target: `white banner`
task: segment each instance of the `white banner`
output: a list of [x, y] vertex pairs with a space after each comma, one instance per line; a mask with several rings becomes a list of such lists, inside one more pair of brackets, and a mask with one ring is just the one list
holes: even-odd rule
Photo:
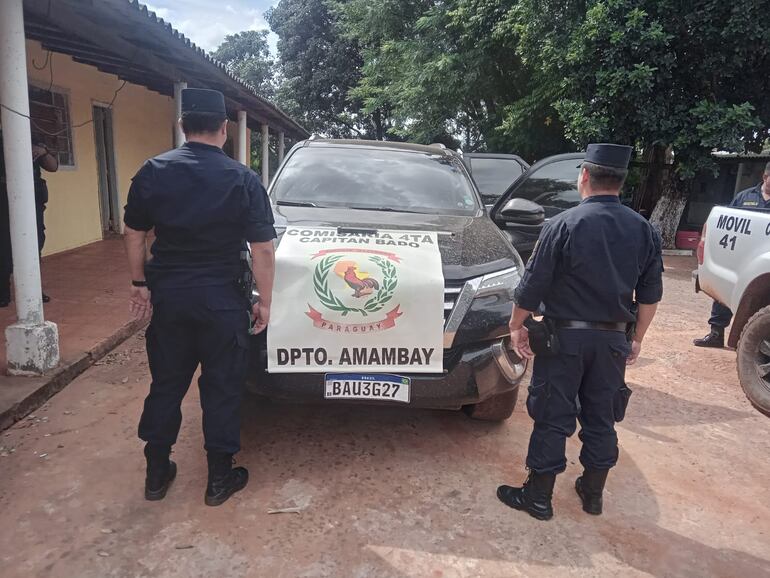
[[443, 317], [444, 283], [436, 233], [380, 230], [375, 234], [326, 228], [290, 228], [284, 234], [276, 254], [276, 275], [268, 337], [268, 370], [272, 373], [389, 371], [411, 373], [441, 373], [443, 369]]

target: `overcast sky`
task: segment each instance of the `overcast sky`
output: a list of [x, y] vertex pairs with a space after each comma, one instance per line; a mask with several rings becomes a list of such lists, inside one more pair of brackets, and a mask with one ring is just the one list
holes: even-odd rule
[[[278, 0], [154, 0], [147, 2], [140, 0], [152, 11], [162, 18], [200, 47], [208, 51], [214, 51], [227, 35], [247, 30], [270, 30], [264, 18], [264, 13], [271, 5], [276, 4]], [[277, 36], [270, 32], [269, 43], [274, 56]]]

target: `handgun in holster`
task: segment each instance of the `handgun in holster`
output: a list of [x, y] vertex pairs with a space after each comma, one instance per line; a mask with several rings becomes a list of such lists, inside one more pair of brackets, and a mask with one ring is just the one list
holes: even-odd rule
[[559, 342], [553, 322], [549, 318], [544, 318], [539, 322], [530, 316], [523, 322], [528, 331], [530, 348], [536, 356], [548, 357], [558, 355], [559, 351]]

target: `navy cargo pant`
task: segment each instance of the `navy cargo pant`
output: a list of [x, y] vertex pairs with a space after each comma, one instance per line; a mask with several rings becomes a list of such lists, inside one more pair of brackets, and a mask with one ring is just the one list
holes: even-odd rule
[[625, 364], [631, 348], [623, 332], [582, 329], [560, 329], [558, 333], [561, 353], [553, 357], [537, 356], [534, 362], [532, 380], [527, 401], [527, 409], [535, 423], [529, 445], [527, 468], [536, 473], [562, 473], [566, 467], [565, 447], [567, 438], [574, 434], [577, 419], [582, 427], [579, 436], [583, 443], [579, 461], [586, 467], [603, 470], [613, 467], [618, 459], [617, 439], [614, 424], [624, 417], [620, 415], [625, 409], [622, 396], [625, 392]]
[[714, 300], [712, 307], [711, 316], [709, 320], [709, 326], [718, 327], [723, 329], [729, 327], [733, 315], [732, 311], [726, 306]]
[[151, 444], [172, 445], [176, 442], [182, 419], [181, 404], [197, 368], [201, 365], [201, 375], [198, 382], [203, 416], [203, 429], [206, 450], [233, 454], [240, 450], [240, 405], [246, 378], [249, 318], [247, 301], [234, 285], [152, 291], [153, 316], [146, 333], [147, 352], [152, 379], [150, 392], [145, 401], [138, 432], [140, 438]]

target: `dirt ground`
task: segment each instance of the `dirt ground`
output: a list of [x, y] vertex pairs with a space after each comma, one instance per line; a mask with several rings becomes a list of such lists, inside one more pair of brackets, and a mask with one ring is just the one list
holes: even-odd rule
[[[250, 486], [219, 509], [204, 507], [205, 467], [197, 395], [194, 386], [185, 402], [183, 427], [174, 456], [180, 472], [164, 502], [143, 501], [143, 457], [135, 429], [149, 379], [141, 336], [134, 337], [27, 419], [0, 435], [0, 577], [343, 577], [686, 576], [770, 576], [770, 420], [752, 409], [738, 386], [733, 351], [698, 350], [689, 343], [705, 331], [710, 303], [706, 296], [694, 296], [691, 279], [692, 259], [668, 260], [666, 296], [639, 363], [627, 376], [634, 393], [626, 420], [618, 426], [622, 455], [608, 482], [603, 517], [584, 515], [571, 485], [580, 471], [576, 436], [568, 444], [569, 470], [557, 480], [554, 520], [543, 523], [502, 506], [494, 496], [497, 484], [522, 481], [530, 422], [521, 400], [513, 417], [501, 426], [472, 422], [460, 413], [332, 405], [297, 406], [249, 401], [244, 406], [243, 447], [237, 461], [251, 469]], [[269, 509], [296, 507], [301, 513], [268, 514]]]

